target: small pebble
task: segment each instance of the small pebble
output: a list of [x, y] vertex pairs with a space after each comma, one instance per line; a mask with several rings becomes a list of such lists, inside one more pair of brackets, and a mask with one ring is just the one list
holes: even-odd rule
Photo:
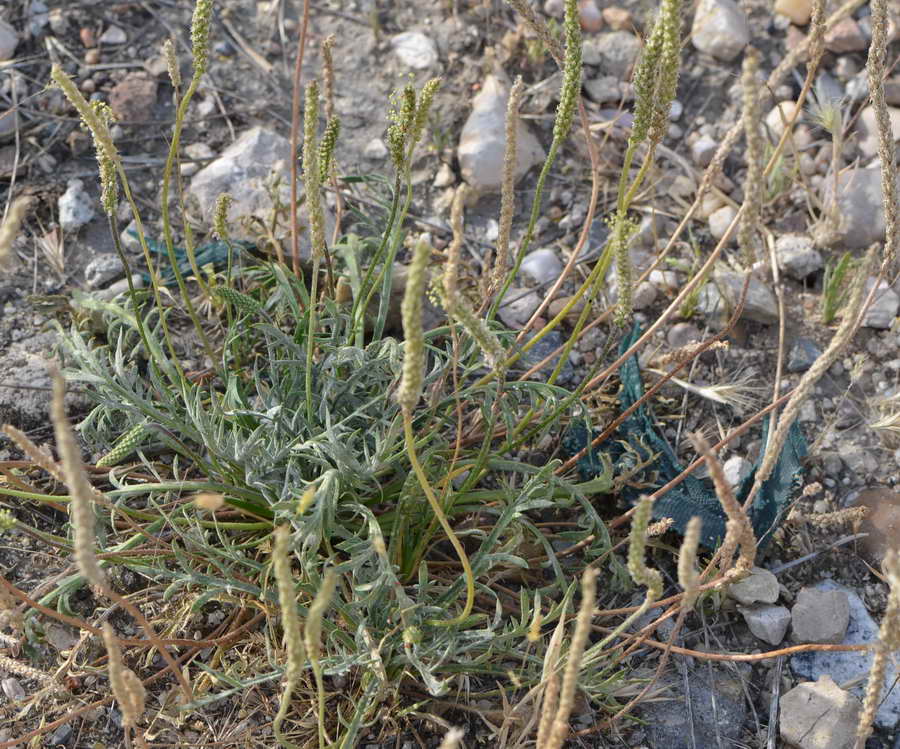
[[127, 36], [124, 30], [112, 24], [100, 37], [98, 41], [102, 44], [113, 45], [120, 45], [127, 42]]
[[579, 0], [578, 4], [580, 23], [583, 30], [590, 33], [594, 33], [600, 31], [603, 27], [603, 17], [594, 0]]
[[92, 48], [96, 46], [96, 37], [92, 29], [83, 26], [80, 30], [79, 35], [82, 43], [85, 48]]
[[632, 25], [632, 20], [631, 13], [626, 9], [616, 6], [612, 6], [603, 9], [602, 12], [603, 19], [610, 28], [614, 30], [629, 30]]
[[726, 205], [712, 213], [709, 218], [709, 227], [711, 235], [717, 240], [721, 240], [725, 235], [737, 212], [732, 206]]

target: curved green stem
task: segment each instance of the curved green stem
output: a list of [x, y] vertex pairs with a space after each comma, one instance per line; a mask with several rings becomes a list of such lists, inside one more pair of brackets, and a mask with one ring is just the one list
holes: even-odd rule
[[466, 582], [466, 602], [462, 611], [458, 616], [446, 621], [432, 621], [428, 623], [436, 626], [455, 626], [465, 621], [471, 612], [474, 603], [475, 587], [474, 575], [464, 548], [451, 527], [419, 461], [415, 448], [415, 440], [412, 429], [412, 421], [411, 416], [408, 412], [403, 414], [405, 442], [410, 462], [422, 489], [425, 494], [433, 512], [457, 554], [463, 568]]

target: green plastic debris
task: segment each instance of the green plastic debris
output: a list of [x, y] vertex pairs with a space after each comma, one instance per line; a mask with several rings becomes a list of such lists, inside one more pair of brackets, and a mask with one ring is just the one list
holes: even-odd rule
[[[217, 270], [221, 270], [227, 267], [229, 250], [228, 243], [221, 241], [210, 241], [195, 248], [195, 257], [198, 269], [210, 264]], [[177, 283], [175, 275], [170, 264], [165, 244], [147, 236], [147, 246], [156, 257], [157, 266], [161, 281], [166, 287], [175, 287]], [[178, 268], [184, 278], [194, 274], [185, 247], [175, 246], [174, 251], [178, 264]], [[244, 240], [231, 241], [232, 250], [236, 257], [238, 253], [255, 249], [256, 245], [252, 242]], [[148, 272], [143, 272], [142, 276], [145, 282], [149, 284], [151, 279]], [[137, 238], [138, 234], [133, 230], [128, 233]]]
[[[642, 494], [650, 494], [682, 473], [683, 469], [670, 445], [660, 436], [648, 408], [645, 403], [627, 419], [612, 438], [581, 458], [577, 465], [582, 480], [587, 480], [603, 469], [598, 452], [606, 452], [613, 462], [614, 477], [633, 471], [637, 465], [649, 462], [640, 472], [638, 478], [650, 485], [637, 489], [627, 486], [623, 491], [624, 499], [632, 505]], [[805, 438], [795, 421], [772, 475], [763, 484], [750, 509], [751, 521], [761, 549], [766, 545], [802, 486], [803, 462], [807, 449]], [[683, 534], [691, 517], [699, 516], [703, 523], [701, 541], [706, 548], [715, 549], [724, 538], [727, 518], [718, 500], [711, 480], [689, 476], [654, 502], [653, 519], [673, 518], [673, 529]], [[637, 355], [622, 364], [619, 371], [622, 385], [620, 404], [624, 411], [643, 396], [643, 388]], [[582, 425], [574, 424], [563, 441], [562, 450], [571, 457], [588, 444], [588, 430]], [[742, 505], [748, 496], [759, 466], [759, 461], [737, 488], [736, 498]], [[640, 328], [636, 329], [621, 342], [620, 354], [627, 350], [640, 335]], [[768, 425], [768, 418], [763, 421], [762, 439], [765, 444]]]

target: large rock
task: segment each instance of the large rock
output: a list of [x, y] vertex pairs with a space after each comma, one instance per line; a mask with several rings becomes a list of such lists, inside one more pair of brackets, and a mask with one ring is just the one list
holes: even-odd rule
[[[463, 177], [468, 184], [479, 191], [492, 191], [501, 188], [505, 147], [505, 122], [509, 88], [497, 76], [489, 75], [485, 80], [483, 87], [473, 102], [473, 109], [462, 130], [458, 150], [458, 156]], [[523, 121], [517, 123], [517, 154], [515, 172], [516, 181], [522, 177], [528, 170], [544, 161], [545, 153], [539, 142]]]
[[875, 296], [862, 321], [862, 326], [884, 330], [890, 329], [894, 322], [900, 309], [900, 297], [885, 280], [879, 281], [876, 289], [876, 278], [868, 278], [866, 285], [866, 295], [875, 288]]
[[585, 55], [600, 65], [601, 73], [621, 80], [626, 79], [639, 54], [641, 47], [639, 40], [632, 34], [626, 31], [611, 31], [589, 39], [585, 41]]
[[839, 643], [844, 639], [848, 627], [850, 614], [848, 598], [845, 592], [837, 590], [827, 590], [819, 588], [802, 588], [798, 594], [792, 610], [793, 637], [797, 642], [820, 643]]
[[[838, 206], [841, 216], [841, 223], [838, 229], [838, 240], [846, 249], [863, 249], [875, 242], [883, 242], [885, 235], [885, 217], [882, 194], [881, 173], [879, 169], [854, 168], [845, 171], [838, 176]], [[826, 208], [830, 205], [834, 191], [834, 180], [830, 179], [825, 180], [824, 201]], [[900, 177], [896, 184], [900, 191]]]
[[434, 41], [429, 37], [419, 32], [410, 31], [397, 34], [391, 40], [391, 45], [402, 62], [409, 67], [416, 69], [428, 69], [437, 63], [439, 59], [438, 51]]
[[[809, 680], [819, 679], [826, 674], [840, 684], [852, 684], [849, 690], [861, 700], [864, 696], [873, 656], [871, 652], [854, 652], [810, 651], [796, 654], [790, 660], [791, 669], [796, 677]], [[845, 588], [830, 580], [825, 580], [814, 587], [823, 590], [839, 590], [845, 592], [849, 606], [849, 624], [846, 635], [840, 644], [855, 645], [871, 643], [878, 639], [879, 626], [869, 613], [866, 605], [855, 591]], [[881, 728], [894, 729], [900, 718], [900, 692], [895, 685], [899, 675], [893, 661], [889, 658], [882, 687], [882, 696], [875, 718], [875, 724]]]
[[750, 30], [746, 13], [732, 0], [700, 0], [694, 19], [691, 34], [692, 42], [697, 49], [723, 61], [731, 61], [740, 54], [750, 41]]
[[4, 20], [0, 20], [0, 61], [10, 60], [13, 56], [18, 43], [18, 36], [14, 28]]
[[[739, 301], [744, 282], [744, 275], [724, 268], [719, 268], [714, 272], [713, 277], [704, 285], [699, 294], [697, 308], [704, 314], [713, 318], [727, 319]], [[772, 324], [778, 321], [778, 307], [775, 295], [766, 283], [751, 275], [747, 295], [742, 314], [743, 318], [766, 324]]]
[[798, 234], [786, 234], [775, 240], [775, 254], [778, 265], [786, 274], [797, 280], [801, 281], [824, 267], [824, 261], [821, 254], [814, 246], [812, 239], [804, 235]]
[[[857, 130], [859, 134], [859, 148], [863, 155], [869, 158], [873, 157], [878, 153], [879, 143], [875, 110], [870, 105], [861, 110], [857, 125]], [[894, 142], [900, 140], [900, 107], [887, 107]]]
[[781, 711], [780, 730], [781, 738], [790, 745], [804, 749], [852, 749], [856, 742], [856, 731], [861, 705], [853, 695], [841, 689], [830, 676], [824, 675], [816, 682], [807, 682], [800, 684], [783, 695], [778, 703]]
[[[48, 364], [54, 356], [58, 341], [55, 333], [46, 332], [33, 335], [23, 335], [22, 339], [12, 344], [0, 357], [0, 380], [5, 384], [0, 389], [0, 424], [10, 424], [26, 432], [45, 428], [50, 423], [51, 377]], [[84, 414], [90, 406], [89, 398], [83, 393], [70, 389], [66, 396], [66, 406], [69, 413]]]
[[743, 605], [751, 605], [757, 603], [775, 604], [780, 593], [778, 580], [774, 574], [768, 570], [755, 566], [747, 577], [729, 586], [727, 594]]
[[744, 618], [752, 634], [758, 638], [774, 646], [779, 645], [783, 640], [791, 620], [790, 612], [785, 607], [768, 604], [757, 604], [752, 606], [739, 606], [738, 609]]
[[[279, 203], [290, 206], [290, 142], [280, 135], [260, 125], [245, 132], [215, 160], [197, 173], [191, 180], [188, 196], [196, 200], [201, 219], [207, 224], [211, 225], [217, 197], [223, 193], [229, 193], [234, 198], [227, 217], [233, 238], [250, 239], [257, 235], [244, 219], [255, 217], [269, 224], [273, 208], [270, 185], [274, 178], [281, 177], [278, 189]], [[305, 208], [298, 209], [298, 218], [301, 227], [300, 240], [302, 259], [309, 258], [309, 241], [308, 218]], [[286, 216], [280, 219], [275, 230], [275, 237], [286, 237], [290, 232], [290, 222]], [[329, 224], [333, 225], [333, 217], [326, 207], [326, 237], [330, 236]]]

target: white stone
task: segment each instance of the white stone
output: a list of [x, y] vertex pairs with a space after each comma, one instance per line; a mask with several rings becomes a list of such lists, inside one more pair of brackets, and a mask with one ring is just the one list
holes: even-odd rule
[[707, 167], [712, 160], [718, 147], [718, 143], [714, 139], [707, 135], [701, 135], [691, 146], [691, 155], [694, 163], [701, 167]]
[[[234, 198], [226, 217], [234, 238], [251, 240], [253, 232], [243, 219], [254, 217], [261, 219], [267, 226], [271, 223], [274, 206], [271, 187], [278, 179], [278, 199], [282, 205], [290, 205], [290, 165], [291, 151], [290, 142], [282, 136], [261, 126], [256, 126], [245, 132], [215, 160], [200, 170], [192, 179], [188, 193], [195, 198], [200, 210], [200, 219], [210, 226], [218, 195], [228, 193]], [[309, 247], [308, 217], [305, 210], [298, 210], [298, 220], [301, 225], [301, 256], [308, 257]], [[287, 236], [290, 231], [289, 216], [281, 216], [274, 228], [276, 238]], [[330, 232], [329, 225], [333, 225], [333, 216], [326, 206], [326, 235]]]
[[812, 0], [776, 0], [774, 8], [775, 12], [787, 17], [795, 24], [799, 26], [806, 25], [810, 20], [812, 8]]
[[676, 291], [682, 286], [678, 273], [674, 271], [662, 270], [652, 270], [647, 280], [652, 283], [660, 290], [666, 293], [671, 293]]
[[758, 604], [750, 606], [739, 606], [738, 609], [753, 635], [770, 644], [776, 646], [780, 644], [784, 638], [791, 620], [791, 613], [786, 607], [770, 604]]
[[64, 10], [60, 8], [55, 8], [50, 10], [48, 19], [50, 27], [54, 34], [61, 35], [65, 33], [68, 29], [69, 23], [69, 19]]
[[[868, 309], [863, 320], [862, 325], [866, 327], [885, 330], [891, 328], [900, 308], [900, 297], [883, 279], [878, 286], [871, 305]], [[868, 278], [866, 286], [867, 295], [875, 286], [876, 278]]]
[[[710, 232], [714, 239], [721, 240], [728, 232], [729, 227], [738, 213], [730, 204], [718, 209], [711, 214], [708, 219]], [[728, 242], [734, 235], [734, 231], [731, 232]]]
[[372, 160], [382, 160], [388, 156], [388, 149], [382, 139], [376, 137], [368, 142], [365, 147], [363, 153], [366, 158]]
[[85, 280], [89, 289], [96, 289], [104, 286], [118, 277], [124, 274], [124, 265], [118, 255], [110, 253], [104, 253], [91, 260], [85, 268]]
[[746, 578], [729, 586], [727, 591], [728, 595], [739, 603], [745, 605], [760, 603], [774, 604], [777, 600], [780, 592], [778, 581], [774, 574], [767, 570], [755, 566]]
[[2, 689], [7, 698], [11, 702], [17, 702], [25, 699], [26, 693], [19, 680], [13, 677], [9, 677], [2, 679]]
[[102, 44], [111, 45], [120, 45], [127, 42], [127, 36], [124, 30], [114, 25], [110, 25], [99, 38], [99, 42]]
[[446, 163], [442, 163], [433, 182], [434, 187], [439, 188], [444, 188], [453, 185], [455, 181], [455, 176], [450, 166]]
[[391, 40], [392, 47], [402, 62], [409, 67], [416, 69], [428, 69], [437, 63], [439, 59], [437, 47], [431, 38], [420, 32], [411, 31], [395, 35]]
[[723, 61], [731, 61], [740, 54], [750, 41], [750, 30], [746, 13], [732, 0], [700, 0], [694, 19], [691, 34], [692, 42], [697, 49]]
[[137, 233], [137, 222], [133, 219], [124, 230], [120, 232], [120, 240], [123, 248], [126, 252], [137, 253], [143, 251]]
[[[488, 75], [481, 90], [473, 101], [473, 110], [463, 127], [458, 148], [458, 156], [463, 177], [468, 184], [479, 191], [492, 191], [501, 188], [505, 146], [505, 128], [508, 88], [497, 76]], [[537, 139], [523, 121], [518, 122], [515, 180], [521, 178], [528, 170], [544, 161], [545, 153]]]
[[587, 53], [592, 59], [596, 59], [601, 68], [601, 73], [608, 76], [612, 76], [620, 80], [626, 79], [640, 52], [641, 45], [638, 39], [632, 34], [626, 31], [609, 31], [588, 39], [584, 43]]
[[556, 280], [562, 272], [563, 264], [554, 250], [547, 248], [543, 248], [528, 253], [523, 260], [519, 272], [523, 279], [530, 285], [550, 284]]
[[[796, 102], [792, 101], [782, 101], [774, 106], [767, 115], [764, 121], [767, 128], [774, 138], [780, 138], [785, 130], [785, 125], [790, 122], [798, 108]], [[802, 119], [802, 109], [795, 123], [799, 123]]]
[[658, 297], [658, 292], [655, 286], [647, 281], [638, 284], [634, 289], [632, 296], [632, 306], [634, 310], [639, 311], [651, 307]]
[[[111, 301], [119, 295], [130, 291], [129, 283], [127, 278], [123, 278], [104, 289], [94, 292], [93, 296], [104, 301]], [[139, 272], [131, 275], [131, 285], [136, 289], [144, 288], [145, 284], [143, 277]]]
[[723, 469], [727, 481], [733, 487], [737, 487], [750, 473], [752, 469], [752, 465], [745, 458], [736, 455], [730, 457], [723, 465]]
[[18, 43], [18, 36], [14, 28], [6, 21], [0, 20], [0, 61], [3, 61], [12, 59]]
[[824, 267], [824, 261], [820, 252], [814, 247], [812, 239], [804, 235], [798, 234], [786, 234], [775, 240], [775, 255], [780, 269], [790, 277], [801, 281]]
[[[860, 113], [857, 123], [857, 130], [859, 134], [858, 146], [864, 157], [871, 158], [878, 154], [879, 142], [875, 111], [872, 106], [867, 106]], [[887, 109], [894, 142], [900, 140], [900, 107], [888, 107]]]
[[58, 199], [59, 221], [61, 228], [65, 231], [76, 231], [92, 220], [95, 214], [94, 199], [85, 191], [83, 181], [79, 179], [73, 179], [68, 182], [67, 191]]
[[500, 318], [510, 329], [519, 330], [530, 318], [540, 305], [541, 299], [533, 290], [511, 287], [507, 292], [504, 298], [504, 303], [499, 307], [498, 312]]
[[215, 152], [208, 144], [201, 142], [189, 144], [184, 149], [185, 156], [192, 161], [183, 162], [180, 167], [181, 173], [183, 177], [190, 177], [197, 173], [202, 167], [202, 165], [192, 160], [208, 160], [214, 158]]

